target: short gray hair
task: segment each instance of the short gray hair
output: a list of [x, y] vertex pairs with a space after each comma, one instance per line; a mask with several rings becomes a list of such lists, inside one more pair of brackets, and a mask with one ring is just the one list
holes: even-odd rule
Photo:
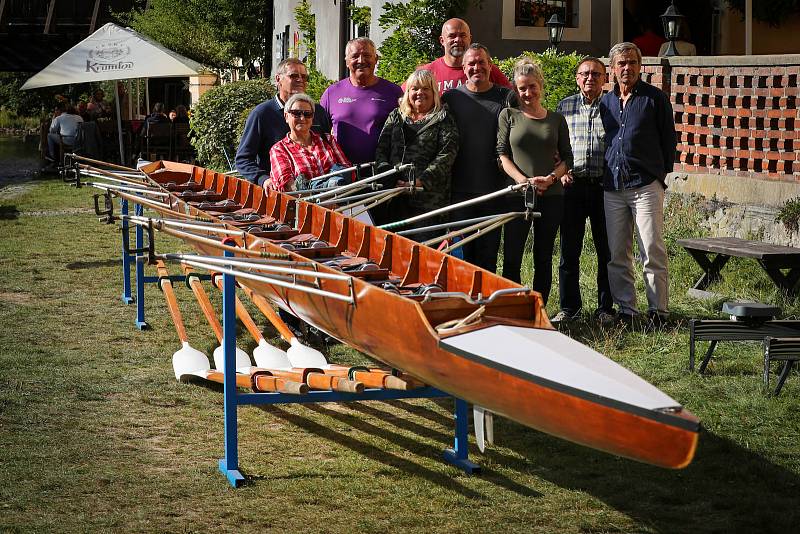
[[366, 37], [358, 37], [351, 40], [347, 42], [345, 49], [345, 56], [348, 56], [351, 48], [358, 44], [369, 45], [377, 55], [377, 48], [372, 40]]
[[289, 97], [284, 106], [284, 110], [287, 111], [293, 109], [292, 107], [295, 103], [299, 101], [308, 103], [311, 107], [312, 111], [315, 110], [315, 101], [308, 95], [304, 93], [296, 93]]
[[629, 42], [622, 42], [618, 43], [612, 47], [609, 53], [609, 65], [613, 68], [615, 61], [616, 56], [620, 55], [624, 53], [632, 51], [636, 54], [639, 65], [642, 61], [642, 54], [638, 46], [633, 43]]
[[276, 68], [276, 75], [281, 75], [285, 74], [288, 69], [289, 65], [299, 65], [305, 67], [303, 61], [298, 58], [291, 57], [281, 61]]

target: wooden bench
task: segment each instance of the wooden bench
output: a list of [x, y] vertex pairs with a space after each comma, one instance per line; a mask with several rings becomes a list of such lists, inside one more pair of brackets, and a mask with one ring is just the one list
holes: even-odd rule
[[800, 279], [800, 248], [791, 247], [727, 237], [728, 238], [707, 238], [681, 239], [677, 241], [695, 260], [703, 268], [704, 273], [693, 286], [693, 290], [704, 290], [712, 283], [721, 279], [721, 270], [731, 257], [753, 258], [758, 262], [769, 277], [780, 289], [784, 290], [792, 297], [797, 294], [797, 286]]
[[779, 338], [767, 337], [764, 341], [764, 382], [765, 388], [769, 389], [770, 366], [773, 361], [783, 361], [784, 363], [779, 375], [777, 384], [773, 394], [778, 395], [791, 370], [794, 363], [800, 361], [800, 337], [786, 338]]
[[777, 320], [773, 319], [781, 312], [780, 308], [760, 303], [725, 302], [721, 311], [730, 315], [731, 320], [690, 320], [690, 344], [689, 369], [694, 371], [695, 361], [695, 346], [697, 341], [709, 341], [709, 347], [697, 370], [700, 374], [704, 373], [719, 341], [764, 341], [764, 387], [769, 388], [770, 368], [772, 361], [785, 361], [784, 365], [780, 373], [778, 384], [774, 392], [775, 396], [779, 393], [795, 361], [800, 361], [800, 320]]

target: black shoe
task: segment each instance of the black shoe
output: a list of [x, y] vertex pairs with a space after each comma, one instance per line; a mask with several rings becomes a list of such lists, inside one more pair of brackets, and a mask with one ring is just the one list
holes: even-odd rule
[[607, 310], [599, 309], [594, 312], [594, 318], [599, 324], [601, 328], [612, 328], [617, 320], [616, 312], [613, 310]]
[[628, 313], [620, 312], [616, 316], [616, 320], [617, 324], [621, 325], [626, 329], [630, 329], [634, 327], [634, 323], [635, 319], [634, 315]]
[[659, 329], [663, 329], [668, 326], [668, 315], [653, 311], [648, 312], [648, 317], [647, 330], [651, 331]]

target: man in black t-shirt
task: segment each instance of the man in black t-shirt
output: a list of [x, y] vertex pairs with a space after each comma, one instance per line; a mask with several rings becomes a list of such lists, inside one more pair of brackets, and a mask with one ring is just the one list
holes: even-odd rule
[[[447, 92], [442, 97], [456, 121], [459, 132], [459, 149], [452, 171], [452, 202], [456, 203], [499, 190], [506, 185], [507, 178], [498, 165], [496, 152], [498, 119], [499, 112], [515, 101], [514, 93], [508, 88], [496, 85], [490, 81], [491, 57], [487, 48], [479, 43], [473, 43], [463, 55], [463, 68], [468, 80], [465, 84]], [[465, 245], [463, 251], [465, 260], [492, 272], [496, 270], [501, 230], [496, 229]], [[454, 221], [499, 213], [503, 210], [503, 203], [490, 201], [458, 210], [453, 216]]]

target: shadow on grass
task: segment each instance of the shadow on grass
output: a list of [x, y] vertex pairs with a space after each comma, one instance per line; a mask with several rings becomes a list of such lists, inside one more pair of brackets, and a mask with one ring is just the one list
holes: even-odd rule
[[[375, 461], [394, 467], [405, 472], [410, 475], [419, 476], [446, 489], [451, 489], [471, 499], [485, 499], [483, 495], [461, 484], [449, 475], [438, 473], [380, 448], [332, 429], [303, 416], [292, 413], [273, 405], [261, 408], [265, 411], [318, 436], [336, 443]], [[388, 439], [385, 430], [360, 420], [358, 417], [349, 416], [308, 403], [305, 407], [320, 414], [345, 422], [354, 428]], [[419, 442], [414, 442], [410, 449], [418, 452], [421, 447]], [[407, 438], [400, 438], [404, 441], [412, 441]]]
[[526, 428], [507, 420], [502, 420], [498, 441], [501, 445], [533, 458], [526, 467], [530, 472], [563, 488], [587, 493], [658, 532], [796, 532], [800, 519], [800, 476], [729, 440], [703, 431], [694, 463], [682, 470], [668, 470], [631, 461], [567, 442]]
[[0, 220], [13, 220], [17, 219], [20, 213], [15, 205], [2, 205], [0, 208]]
[[65, 265], [65, 269], [72, 270], [87, 269], [107, 267], [114, 267], [121, 266], [121, 259], [107, 259], [109, 260], [85, 261], [79, 261], [70, 263]]
[[[433, 423], [445, 426], [454, 424], [452, 415], [445, 415], [435, 411], [426, 407], [400, 400], [394, 400], [392, 401], [385, 401], [385, 404], [401, 409], [411, 414], [428, 420]], [[432, 401], [452, 414], [454, 408], [452, 400], [448, 399], [431, 399]]]

